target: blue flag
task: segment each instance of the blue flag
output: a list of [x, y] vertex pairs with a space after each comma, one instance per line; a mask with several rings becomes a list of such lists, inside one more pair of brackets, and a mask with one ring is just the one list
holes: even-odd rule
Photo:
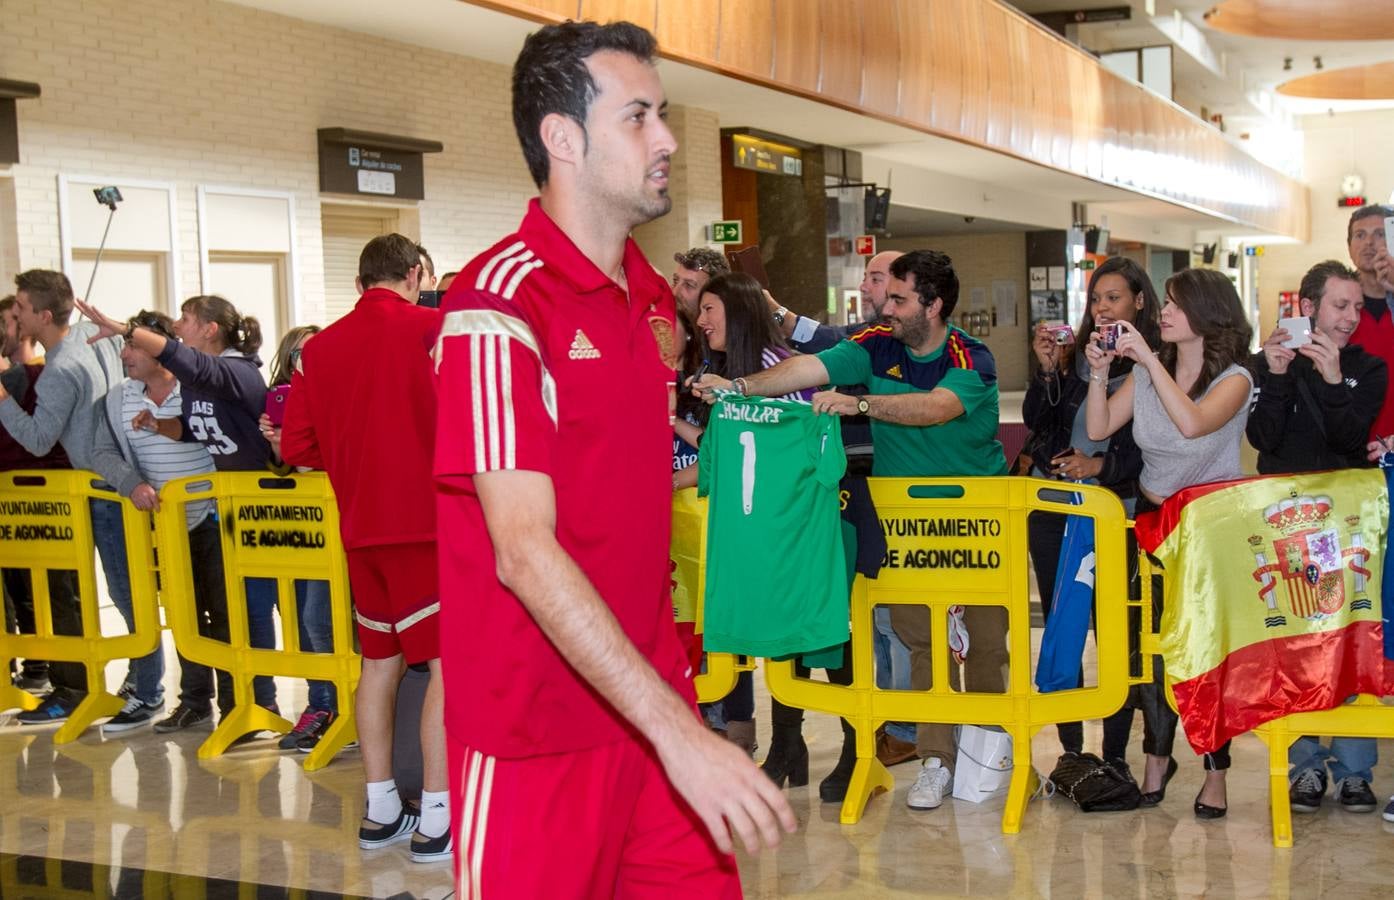
[[1095, 574], [1095, 547], [1093, 518], [1072, 515], [1067, 517], [1057, 576], [1055, 581], [1051, 613], [1045, 624], [1035, 682], [1040, 692], [1053, 692], [1082, 686], [1082, 657], [1090, 621], [1094, 596]]

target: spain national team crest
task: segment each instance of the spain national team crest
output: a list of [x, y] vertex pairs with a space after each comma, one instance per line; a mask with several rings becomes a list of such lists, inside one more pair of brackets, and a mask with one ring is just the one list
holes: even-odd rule
[[673, 324], [670, 320], [660, 315], [655, 314], [648, 317], [648, 321], [656, 343], [660, 357], [668, 368], [676, 368], [678, 364]]
[[1342, 520], [1333, 520], [1333, 501], [1328, 495], [1289, 497], [1264, 509], [1263, 516], [1272, 536], [1268, 539], [1256, 533], [1248, 539], [1257, 565], [1252, 577], [1260, 583], [1259, 597], [1267, 606], [1265, 625], [1271, 628], [1287, 625], [1287, 618], [1279, 604], [1277, 592], [1280, 582], [1291, 614], [1310, 622], [1319, 622], [1339, 612], [1349, 597], [1351, 610], [1370, 610], [1373, 605], [1368, 593], [1370, 550], [1363, 546], [1359, 515], [1351, 515]]

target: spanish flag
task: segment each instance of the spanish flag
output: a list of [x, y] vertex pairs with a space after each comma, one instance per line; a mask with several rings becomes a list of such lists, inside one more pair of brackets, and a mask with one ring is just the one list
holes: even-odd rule
[[1371, 469], [1266, 477], [1196, 486], [1173, 495], [1160, 510], [1137, 517], [1138, 544], [1160, 560], [1166, 572], [1160, 646], [1187, 736], [1197, 753], [1213, 752], [1227, 740], [1286, 714], [1335, 708], [1355, 693], [1386, 693], [1381, 591], [1389, 511], [1385, 473]]

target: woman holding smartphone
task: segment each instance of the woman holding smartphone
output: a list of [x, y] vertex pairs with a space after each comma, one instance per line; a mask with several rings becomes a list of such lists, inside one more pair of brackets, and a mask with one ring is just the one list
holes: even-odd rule
[[[259, 323], [254, 317], [242, 316], [228, 300], [216, 295], [197, 295], [185, 301], [173, 329], [179, 340], [172, 341], [155, 331], [112, 320], [90, 305], [76, 300], [77, 307], [99, 327], [99, 337], [117, 335], [154, 356], [179, 379], [183, 407], [180, 418], [159, 419], [147, 412], [143, 424], [172, 439], [203, 443], [219, 471], [266, 471], [272, 463], [272, 449], [259, 430], [258, 420], [264, 410], [267, 390], [257, 353], [262, 341]], [[275, 649], [276, 629], [273, 614], [277, 596], [275, 579], [247, 578], [246, 582], [249, 640], [251, 647]], [[254, 678], [254, 695], [256, 704], [277, 712], [275, 683], [269, 675]]]
[[[1032, 347], [1040, 366], [1027, 392], [1022, 416], [1032, 432], [1031, 475], [1042, 478], [1055, 478], [1107, 487], [1118, 494], [1130, 516], [1134, 510], [1142, 458], [1128, 422], [1104, 440], [1091, 440], [1087, 432], [1085, 401], [1089, 391], [1090, 369], [1085, 353], [1073, 343], [1058, 344], [1055, 330], [1043, 324], [1037, 327]], [[1134, 260], [1115, 256], [1094, 269], [1089, 285], [1089, 302], [1076, 334], [1087, 337], [1124, 321], [1135, 328], [1151, 351], [1160, 348], [1159, 321], [1160, 303], [1147, 273]], [[1144, 711], [1146, 767], [1140, 787], [1144, 805], [1154, 805], [1164, 798], [1166, 781], [1176, 767], [1171, 755], [1177, 717], [1153, 685], [1141, 685], [1130, 697], [1127, 706], [1105, 720], [1102, 757], [1127, 777], [1126, 751], [1135, 707]], [[1050, 619], [1067, 516], [1039, 511], [1028, 518], [1029, 543], [1044, 616]], [[1083, 753], [1083, 723], [1073, 722], [1057, 726], [1062, 748], [1066, 753]], [[1108, 369], [1107, 392], [1115, 393], [1135, 366], [1133, 359], [1116, 355]]]
[[[290, 329], [281, 339], [272, 363], [271, 388], [267, 395], [266, 411], [259, 419], [260, 430], [271, 446], [276, 465], [286, 467], [280, 457], [280, 434], [292, 376], [298, 367], [301, 350], [311, 337], [322, 329], [316, 325], [302, 325]], [[334, 652], [329, 585], [323, 580], [298, 580], [295, 584], [299, 647], [302, 652]], [[291, 731], [282, 736], [278, 743], [279, 749], [311, 752], [338, 714], [337, 692], [333, 682], [310, 679], [307, 683], [307, 704]], [[278, 413], [273, 421], [272, 412]]]
[[[1131, 421], [1134, 439], [1143, 454], [1137, 512], [1156, 510], [1173, 493], [1194, 485], [1241, 477], [1239, 450], [1247, 418], [1253, 377], [1246, 366], [1252, 331], [1234, 286], [1222, 272], [1206, 269], [1185, 269], [1166, 281], [1166, 302], [1160, 314], [1161, 351], [1154, 353], [1136, 326], [1120, 322], [1115, 350], [1100, 348], [1101, 335], [1095, 331], [1084, 351], [1091, 371], [1086, 404], [1087, 429], [1090, 440], [1107, 439]], [[1228, 744], [1204, 756], [1205, 780], [1193, 806], [1198, 819], [1217, 819], [1227, 814], [1226, 772], [1231, 762]], [[1134, 361], [1133, 369], [1111, 396], [1108, 392], [1109, 370], [1118, 357]]]

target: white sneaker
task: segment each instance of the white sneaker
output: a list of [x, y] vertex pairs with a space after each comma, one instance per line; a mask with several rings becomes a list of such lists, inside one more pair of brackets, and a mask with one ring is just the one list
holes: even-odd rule
[[914, 784], [907, 794], [907, 806], [912, 809], [927, 810], [939, 807], [952, 783], [952, 773], [942, 766], [941, 760], [933, 756], [924, 762]]

